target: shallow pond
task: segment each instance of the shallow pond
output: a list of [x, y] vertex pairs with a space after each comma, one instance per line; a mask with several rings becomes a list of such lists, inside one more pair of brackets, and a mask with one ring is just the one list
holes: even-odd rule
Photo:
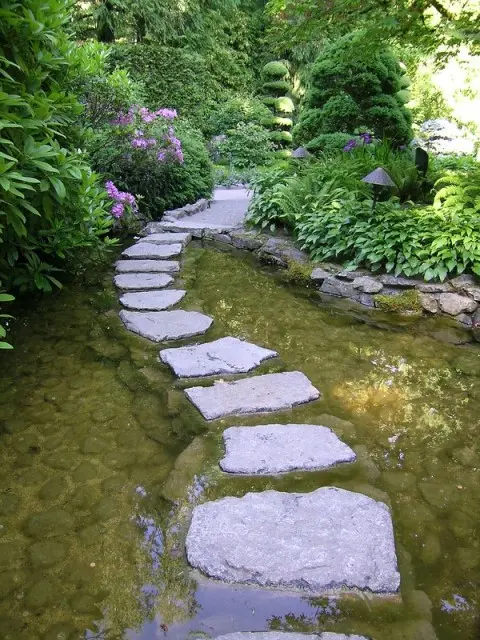
[[[181, 275], [189, 293], [182, 307], [202, 310], [216, 319], [208, 340], [231, 334], [277, 350], [281, 357], [263, 365], [258, 372], [300, 369], [323, 393], [320, 401], [275, 415], [275, 421], [328, 424], [357, 451], [358, 462], [326, 472], [255, 479], [226, 478], [218, 471], [222, 432], [226, 425], [272, 423], [272, 416], [222, 420], [208, 426], [183, 396], [182, 386], [157, 359], [158, 346], [126, 332], [117, 317], [118, 303], [109, 272], [99, 276], [95, 285], [68, 289], [25, 312], [11, 337], [17, 349], [0, 355], [0, 638], [15, 640], [68, 640], [89, 638], [145, 640], [213, 636], [232, 631], [279, 629], [360, 633], [382, 640], [432, 640], [432, 625], [439, 640], [476, 640], [480, 637], [479, 604], [480, 538], [478, 529], [479, 491], [480, 348], [474, 345], [454, 346], [430, 337], [446, 333], [428, 320], [388, 321], [378, 315], [366, 320], [317, 299], [314, 294], [280, 282], [280, 275], [261, 269], [247, 256], [190, 246]], [[375, 598], [311, 598], [296, 594], [215, 584], [187, 570], [183, 542], [192, 506], [198, 501], [270, 488], [304, 492], [329, 484], [360, 491], [391, 504], [402, 578], [403, 604]]]

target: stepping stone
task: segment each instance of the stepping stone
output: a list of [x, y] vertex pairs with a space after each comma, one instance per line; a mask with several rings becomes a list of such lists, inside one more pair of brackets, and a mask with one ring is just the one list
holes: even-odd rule
[[119, 289], [128, 290], [142, 290], [164, 288], [173, 282], [173, 278], [166, 274], [128, 273], [126, 274], [121, 274], [114, 277], [114, 283]]
[[209, 387], [193, 387], [185, 390], [186, 395], [208, 421], [232, 415], [240, 415], [284, 410], [289, 409], [296, 405], [308, 402], [320, 398], [320, 393], [302, 372], [286, 372], [258, 376], [229, 383], [219, 382]]
[[153, 244], [162, 245], [166, 245], [180, 243], [184, 247], [191, 241], [192, 237], [189, 233], [172, 233], [166, 232], [164, 233], [153, 233], [141, 239], [139, 242], [145, 242]]
[[328, 427], [306, 424], [273, 424], [253, 427], [243, 426], [228, 428], [223, 434], [226, 451], [226, 455], [220, 463], [221, 470], [229, 473], [267, 475], [297, 471], [310, 471], [328, 468], [340, 463], [354, 462], [356, 458], [354, 451], [344, 443]]
[[201, 313], [197, 312], [180, 310], [152, 312], [144, 312], [128, 311], [122, 310], [119, 314], [127, 329], [153, 341], [158, 342], [181, 339], [203, 334], [209, 329], [213, 322], [213, 319]]
[[[219, 636], [214, 640], [368, 640], [365, 636], [338, 634], [339, 633], [328, 632], [317, 634], [310, 634], [276, 631], [271, 631], [267, 632], [237, 632]], [[200, 638], [195, 639], [200, 640]]]
[[180, 243], [165, 245], [159, 245], [146, 242], [138, 242], [127, 249], [123, 251], [122, 255], [129, 258], [156, 259], [168, 259], [177, 256], [181, 253], [183, 247]]
[[186, 291], [180, 290], [167, 290], [165, 291], [152, 291], [127, 293], [121, 296], [120, 301], [122, 305], [128, 309], [141, 310], [148, 310], [161, 311], [167, 309], [181, 301], [186, 294]]
[[180, 264], [178, 261], [160, 260], [138, 260], [133, 259], [129, 260], [121, 260], [117, 261], [116, 266], [117, 272], [122, 273], [154, 273], [158, 272], [175, 273], [180, 271]]
[[271, 491], [248, 494], [241, 498], [228, 497], [198, 506], [194, 509], [192, 522], [186, 540], [187, 557], [190, 564], [210, 577], [228, 582], [250, 584], [261, 587], [295, 590], [316, 596], [341, 590], [365, 590], [377, 594], [392, 594], [398, 592], [400, 584], [391, 516], [387, 506], [364, 495], [332, 487], [324, 487], [306, 494]]
[[264, 360], [279, 355], [274, 351], [265, 349], [233, 337], [227, 337], [209, 343], [172, 349], [167, 349], [160, 351], [160, 359], [171, 367], [178, 377], [196, 377], [225, 374], [245, 373], [255, 368]]

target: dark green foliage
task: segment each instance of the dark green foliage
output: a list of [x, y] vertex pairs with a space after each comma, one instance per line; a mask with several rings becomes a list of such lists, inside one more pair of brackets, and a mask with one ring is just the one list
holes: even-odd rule
[[293, 133], [297, 144], [305, 144], [323, 134], [342, 132], [353, 134], [362, 130], [373, 131], [379, 138], [387, 138], [398, 145], [407, 142], [411, 136], [411, 119], [409, 111], [404, 107], [407, 82], [399, 63], [388, 49], [380, 47], [375, 50], [365, 46], [366, 32], [357, 31], [340, 38], [324, 49], [312, 67], [310, 87], [306, 95], [303, 113]]
[[264, 82], [263, 87], [264, 91], [268, 91], [275, 95], [280, 96], [287, 94], [291, 90], [291, 86], [289, 82], [282, 80], [278, 80], [280, 81]]
[[[13, 348], [11, 344], [2, 339], [6, 337], [6, 330], [1, 321], [3, 320], [7, 320], [12, 317], [8, 314], [0, 313], [0, 350], [11, 349]], [[5, 292], [0, 291], [0, 307], [4, 303], [13, 301], [15, 299], [12, 295], [4, 293]]]
[[278, 61], [272, 61], [263, 66], [262, 72], [263, 76], [273, 79], [282, 79], [287, 78], [289, 74], [288, 68], [282, 62]]
[[82, 109], [75, 97], [62, 91], [69, 66], [68, 54], [70, 46], [63, 29], [68, 17], [65, 3], [59, 0], [26, 0], [20, 4], [0, 0], [0, 47], [2, 82], [0, 97], [0, 119], [2, 123], [2, 136], [0, 140], [0, 280], [9, 287], [48, 291], [61, 284], [53, 275], [65, 259], [71, 258], [82, 248], [97, 248], [103, 245], [101, 237], [108, 232], [112, 222], [106, 211], [105, 194], [77, 149], [81, 142], [72, 124]]
[[127, 69], [132, 79], [145, 83], [146, 105], [152, 109], [160, 105], [177, 109], [180, 116], [189, 118], [197, 127], [204, 128], [210, 113], [216, 109], [218, 103], [231, 96], [234, 91], [247, 93], [250, 87], [250, 78], [245, 68], [244, 60], [226, 55], [221, 51], [216, 51], [216, 56], [206, 56], [190, 50], [146, 43], [139, 45], [114, 45], [112, 61], [118, 67]]
[[277, 128], [282, 128], [289, 129], [293, 126], [293, 122], [291, 118], [286, 118], [278, 116], [271, 116], [271, 115], [263, 119], [259, 122], [264, 126], [271, 129]]
[[395, 194], [403, 198], [420, 197], [422, 183], [409, 152], [393, 152], [386, 144], [376, 148], [370, 145], [351, 152], [339, 154], [333, 158], [325, 157], [308, 165], [297, 165], [294, 170], [276, 170], [252, 180], [254, 195], [249, 211], [250, 223], [274, 229], [278, 224], [290, 227], [314, 260], [339, 260], [351, 267], [366, 266], [374, 270], [380, 269], [408, 276], [421, 275], [428, 280], [445, 279], [447, 275], [469, 271], [480, 274], [480, 167], [469, 164], [456, 171], [449, 172], [435, 184], [436, 194], [433, 203], [416, 207], [412, 202], [402, 205], [397, 198], [378, 203], [375, 210], [372, 206], [372, 191], [360, 179], [377, 166], [382, 166], [388, 171], [397, 186]]
[[269, 109], [257, 98], [250, 96], [237, 96], [215, 106], [208, 115], [203, 129], [205, 134], [209, 136], [224, 134], [229, 130], [233, 129], [239, 124], [253, 123], [259, 125], [264, 125], [264, 121], [270, 117], [271, 113]]
[[83, 126], [96, 128], [105, 124], [113, 119], [121, 111], [126, 112], [132, 104], [143, 104], [145, 91], [142, 84], [131, 80], [127, 71], [119, 69], [109, 73], [107, 67], [107, 63], [111, 50], [104, 45], [96, 42], [88, 42], [73, 48], [70, 57], [71, 67], [69, 71], [68, 84], [84, 107], [80, 120]]
[[321, 134], [307, 143], [306, 148], [312, 153], [323, 153], [327, 155], [331, 155], [340, 152], [352, 138], [352, 135], [338, 132], [338, 133]]
[[264, 164], [269, 160], [273, 149], [273, 145], [270, 139], [270, 133], [263, 127], [254, 123], [239, 123], [235, 129], [229, 131], [226, 140], [218, 144], [217, 149], [221, 159], [226, 164], [231, 164], [233, 167], [242, 169]]
[[91, 144], [91, 156], [93, 165], [108, 178], [112, 180], [119, 189], [130, 192], [139, 197], [140, 208], [153, 219], [159, 219], [165, 210], [176, 208], [195, 201], [202, 197], [210, 196], [213, 186], [213, 170], [202, 135], [185, 123], [177, 122], [175, 126], [176, 136], [181, 140], [184, 157], [184, 164], [158, 162], [155, 154], [133, 154], [129, 137], [115, 132], [115, 128], [108, 127], [97, 133]]

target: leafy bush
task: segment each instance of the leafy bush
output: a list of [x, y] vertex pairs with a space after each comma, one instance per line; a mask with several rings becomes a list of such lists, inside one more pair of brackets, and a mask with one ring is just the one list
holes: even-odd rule
[[186, 48], [168, 47], [146, 42], [139, 44], [114, 44], [111, 62], [119, 68], [128, 70], [131, 78], [144, 84], [146, 93], [145, 104], [152, 109], [159, 104], [166, 104], [176, 108], [182, 117], [187, 117], [194, 125], [202, 130], [210, 128], [209, 117], [210, 112], [215, 110], [217, 104], [224, 101], [234, 93], [249, 93], [251, 80], [245, 68], [245, 62], [242, 56], [228, 55], [228, 51], [216, 48], [207, 55]]
[[256, 170], [252, 168], [241, 169], [230, 166], [218, 165], [214, 167], [214, 184], [219, 186], [230, 187], [240, 185], [248, 186]]
[[[311, 140], [306, 144], [306, 149], [312, 153], [317, 153], [321, 152], [327, 155], [335, 154], [344, 149], [344, 148], [352, 138], [352, 135], [338, 132], [336, 133], [322, 134]], [[358, 138], [354, 137], [354, 139], [359, 140]]]
[[101, 43], [95, 42], [87, 42], [73, 48], [70, 57], [71, 66], [69, 70], [67, 82], [71, 89], [78, 97], [84, 109], [80, 117], [83, 126], [96, 128], [107, 123], [115, 117], [118, 112], [127, 110], [131, 104], [140, 104], [144, 101], [145, 88], [141, 83], [132, 81], [127, 71], [122, 69], [117, 69], [109, 74], [107, 65], [111, 50]]
[[79, 249], [101, 247], [103, 237], [111, 227], [112, 221], [106, 210], [105, 193], [76, 148], [81, 142], [74, 134], [73, 121], [82, 109], [73, 95], [63, 92], [61, 85], [69, 64], [68, 54], [69, 46], [63, 28], [68, 18], [64, 3], [59, 0], [26, 0], [22, 4], [1, 3], [0, 39], [2, 43], [2, 91], [0, 95], [0, 119], [2, 123], [2, 136], [0, 140], [0, 197], [2, 201], [0, 224], [0, 278], [8, 288], [51, 290], [53, 285], [61, 285], [53, 275], [61, 262], [72, 257]]
[[292, 138], [290, 131], [293, 123], [291, 119], [279, 116], [282, 114], [294, 113], [294, 106], [292, 101], [288, 96], [292, 88], [290, 82], [287, 81], [288, 75], [288, 69], [282, 62], [274, 61], [265, 65], [262, 71], [263, 82], [262, 91], [266, 96], [262, 101], [273, 111], [273, 116], [263, 121], [268, 129], [272, 132], [270, 138], [273, 142], [277, 150], [284, 150], [291, 146]]
[[273, 145], [271, 141], [269, 132], [264, 128], [253, 123], [240, 123], [233, 129], [228, 132], [226, 139], [218, 144], [217, 149], [221, 157], [226, 162], [237, 168], [246, 168], [264, 164], [269, 160], [273, 149]]
[[376, 51], [364, 46], [366, 35], [365, 31], [357, 31], [346, 35], [324, 48], [312, 68], [310, 87], [306, 95], [304, 109], [299, 122], [294, 131], [294, 138], [300, 144], [305, 144], [323, 134], [342, 132], [353, 134], [363, 130], [373, 131], [377, 137], [386, 138], [398, 144], [406, 143], [411, 136], [411, 115], [404, 106], [406, 83], [402, 69], [391, 52], [385, 48], [380, 48]]
[[220, 104], [209, 113], [204, 127], [204, 131], [206, 135], [210, 136], [227, 133], [227, 131], [233, 129], [239, 124], [244, 124], [253, 123], [259, 125], [263, 125], [265, 120], [272, 116], [269, 109], [257, 98], [249, 96], [236, 96]]
[[202, 135], [184, 122], [178, 122], [173, 130], [171, 123], [176, 113], [169, 109], [160, 109], [153, 113], [144, 108], [137, 111], [132, 109], [126, 114], [120, 114], [117, 121], [99, 131], [91, 141], [91, 154], [93, 165], [122, 190], [139, 197], [140, 208], [150, 217], [159, 218], [166, 209], [176, 208], [210, 195], [213, 187], [212, 167]]
[[[13, 348], [12, 345], [1, 339], [6, 338], [6, 330], [1, 321], [1, 320], [5, 320], [11, 317], [7, 314], [0, 314], [0, 350], [11, 349]], [[14, 300], [13, 296], [0, 291], [0, 303], [10, 302]]]

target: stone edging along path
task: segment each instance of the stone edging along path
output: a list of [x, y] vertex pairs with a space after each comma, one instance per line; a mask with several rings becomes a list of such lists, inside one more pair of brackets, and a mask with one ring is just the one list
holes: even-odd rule
[[262, 232], [247, 230], [243, 228], [243, 220], [229, 228], [221, 224], [214, 217], [215, 223], [203, 226], [193, 223], [192, 219], [182, 219], [192, 215], [191, 208], [195, 207], [203, 212], [207, 206], [207, 200], [201, 200], [195, 205], [187, 205], [182, 209], [166, 212], [166, 216], [161, 223], [154, 222], [149, 224], [146, 229], [149, 234], [159, 230], [168, 229], [174, 231], [188, 230], [194, 238], [200, 238], [230, 245], [235, 248], [252, 252], [263, 261], [285, 268], [295, 263], [309, 268], [308, 276], [311, 284], [323, 295], [348, 299], [369, 308], [388, 308], [377, 297], [393, 298], [409, 292], [416, 293], [414, 301], [417, 312], [432, 316], [444, 316], [457, 321], [463, 328], [472, 329], [474, 338], [480, 342], [480, 281], [472, 275], [465, 274], [441, 283], [435, 282], [427, 282], [421, 279], [394, 276], [389, 274], [377, 275], [364, 269], [348, 271], [333, 263], [322, 263], [310, 268], [308, 255], [299, 249], [290, 237], [273, 237]]
[[[372, 595], [398, 595], [400, 586], [392, 519], [388, 506], [363, 494], [334, 487], [322, 487], [307, 494], [266, 491], [210, 501], [195, 507], [186, 541], [187, 558], [191, 566], [213, 579], [263, 588], [294, 590], [314, 597], [340, 591], [362, 591]], [[264, 361], [279, 355], [264, 345], [256, 345], [228, 336], [212, 342], [194, 343], [195, 337], [207, 333], [214, 319], [202, 313], [172, 308], [188, 296], [188, 292], [169, 287], [182, 266], [177, 260], [193, 235], [203, 237], [221, 233], [230, 238], [242, 223], [248, 204], [245, 192], [240, 192], [237, 198], [218, 199], [188, 218], [147, 225], [146, 236], [124, 251], [117, 265], [116, 286], [122, 291], [120, 301], [124, 308], [119, 314], [127, 329], [156, 342], [174, 341], [190, 337], [194, 341], [186, 346], [161, 348], [158, 360], [170, 367], [174, 375], [184, 379], [204, 377], [209, 385], [184, 388], [184, 393], [207, 421], [247, 414], [272, 413], [317, 400], [321, 394], [301, 371], [248, 375]], [[306, 473], [356, 461], [356, 453], [324, 425], [280, 424], [273, 422], [268, 425], [230, 427], [224, 431], [225, 457], [219, 462], [220, 470], [233, 476], [265, 476], [294, 471]], [[271, 633], [225, 635], [225, 640], [297, 640], [298, 634]], [[363, 639], [359, 636], [326, 633], [307, 637], [323, 640]], [[215, 376], [226, 373], [243, 374], [233, 382], [215, 381]], [[245, 244], [259, 242], [251, 234], [243, 234]]]

